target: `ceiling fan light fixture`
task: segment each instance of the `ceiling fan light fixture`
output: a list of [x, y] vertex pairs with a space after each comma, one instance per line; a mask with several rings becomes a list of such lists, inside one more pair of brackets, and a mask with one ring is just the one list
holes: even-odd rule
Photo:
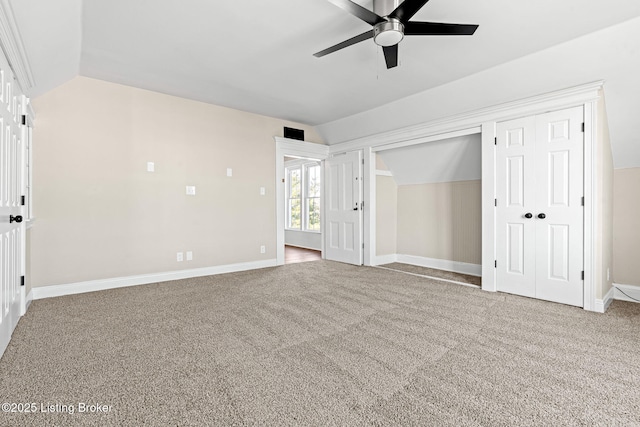
[[374, 26], [374, 42], [378, 45], [384, 47], [394, 46], [404, 39], [404, 25], [397, 19], [393, 18], [389, 18], [388, 21], [382, 22]]

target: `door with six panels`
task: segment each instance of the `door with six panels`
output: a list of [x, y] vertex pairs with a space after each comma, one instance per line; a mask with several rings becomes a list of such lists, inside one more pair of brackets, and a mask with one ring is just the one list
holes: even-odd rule
[[583, 292], [584, 212], [583, 203], [584, 157], [583, 106], [497, 123], [496, 156], [496, 235], [497, 243], [496, 256], [497, 290], [505, 292], [583, 307]]
[[0, 53], [0, 357], [9, 342], [12, 333], [19, 319], [22, 294], [21, 279], [23, 269], [25, 228], [22, 220], [23, 170], [22, 119], [22, 109], [23, 97], [14, 81], [13, 74], [4, 57]]

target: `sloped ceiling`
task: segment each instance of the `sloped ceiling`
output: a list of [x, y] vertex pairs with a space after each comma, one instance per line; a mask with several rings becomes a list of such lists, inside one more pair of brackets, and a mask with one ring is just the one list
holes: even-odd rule
[[[616, 166], [632, 164], [618, 161], [627, 157], [628, 136], [639, 133], [628, 112], [640, 111], [634, 96], [622, 89], [627, 82], [618, 72], [621, 65], [626, 73], [640, 74], [640, 37], [619, 39], [638, 32], [615, 30], [640, 16], [640, 0], [540, 0], [536, 2], [518, 2], [511, 0], [430, 0], [413, 19], [477, 24], [481, 26], [473, 37], [406, 37], [399, 46], [400, 66], [387, 71], [379, 48], [370, 40], [319, 59], [311, 54], [369, 29], [368, 25], [325, 0], [240, 0], [223, 2], [206, 0], [8, 0], [13, 8], [37, 84], [28, 94], [34, 98], [78, 74], [317, 126], [329, 144], [469, 110], [603, 78], [607, 80], [607, 94]], [[572, 43], [580, 46], [579, 57], [570, 51]], [[372, 1], [359, 0], [360, 4], [370, 8]], [[640, 151], [632, 154], [640, 167]], [[605, 34], [606, 43], [594, 34]]]
[[457, 181], [476, 180], [481, 180], [481, 147], [480, 134], [474, 134], [465, 136], [447, 139], [411, 146], [382, 151], [377, 153], [393, 176], [397, 185], [406, 185]]

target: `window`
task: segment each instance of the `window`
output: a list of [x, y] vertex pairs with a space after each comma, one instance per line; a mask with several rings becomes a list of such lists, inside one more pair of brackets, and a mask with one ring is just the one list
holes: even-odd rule
[[286, 227], [290, 229], [319, 232], [320, 230], [320, 217], [321, 207], [320, 203], [321, 187], [321, 169], [320, 164], [316, 161], [311, 162], [295, 161], [292, 165], [286, 168], [287, 191], [286, 222]]
[[302, 184], [301, 167], [287, 169], [288, 187], [287, 228], [294, 229], [301, 229], [301, 194]]
[[320, 231], [320, 166], [316, 164], [317, 165], [307, 165], [305, 168], [305, 175], [306, 181], [305, 190], [305, 211], [306, 229], [312, 231]]

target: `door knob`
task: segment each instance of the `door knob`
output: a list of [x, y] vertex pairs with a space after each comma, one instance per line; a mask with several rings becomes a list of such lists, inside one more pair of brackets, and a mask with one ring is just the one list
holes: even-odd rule
[[358, 202], [355, 202], [355, 208], [354, 206], [353, 210], [356, 211], [358, 210]]
[[529, 219], [533, 217], [532, 213], [527, 213], [524, 215], [526, 216], [524, 217]]
[[15, 217], [12, 215], [10, 215], [10, 223], [17, 222], [17, 223], [21, 223], [23, 219], [24, 218], [20, 215], [15, 216]]
[[541, 214], [538, 214], [538, 218], [543, 219], [547, 218], [545, 217], [547, 216], [543, 213], [539, 213]]

